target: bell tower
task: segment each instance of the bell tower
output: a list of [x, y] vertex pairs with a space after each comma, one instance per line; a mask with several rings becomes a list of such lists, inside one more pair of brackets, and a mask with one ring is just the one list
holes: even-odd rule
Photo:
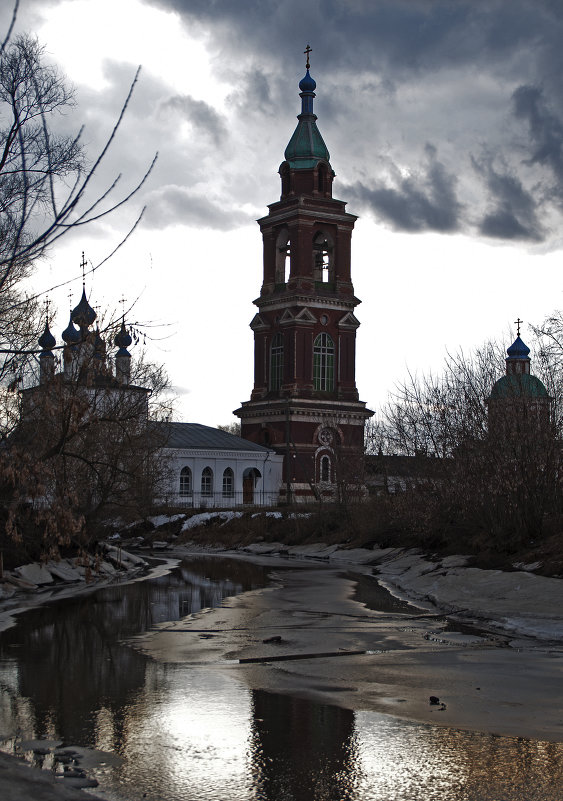
[[254, 333], [254, 386], [250, 399], [234, 412], [240, 419], [243, 438], [272, 448], [285, 456], [282, 499], [295, 501], [337, 497], [344, 492], [363, 492], [363, 437], [365, 420], [373, 414], [359, 398], [355, 380], [355, 339], [359, 323], [353, 311], [360, 302], [355, 296], [351, 278], [351, 235], [357, 217], [345, 211], [345, 202], [332, 198], [334, 172], [313, 111], [316, 84], [310, 73], [309, 54], [312, 50], [307, 46], [306, 76], [300, 81], [301, 113], [279, 169], [281, 180], [281, 199], [269, 206], [269, 214], [258, 221], [263, 238], [263, 281], [259, 298], [254, 301], [259, 310], [250, 325]]

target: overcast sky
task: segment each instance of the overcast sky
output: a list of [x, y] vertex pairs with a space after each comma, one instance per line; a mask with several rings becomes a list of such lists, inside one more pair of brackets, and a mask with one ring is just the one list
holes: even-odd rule
[[[563, 4], [557, 0], [340, 0], [145, 0], [21, 0], [17, 29], [34, 32], [76, 87], [77, 106], [63, 121], [70, 130], [85, 125], [84, 140], [93, 158], [110, 131], [138, 64], [143, 68], [130, 107], [100, 177], [107, 181], [122, 172], [123, 192], [141, 176], [157, 150], [159, 160], [141, 195], [112, 218], [68, 238], [38, 270], [38, 286], [77, 274], [82, 249], [93, 263], [101, 262], [146, 203], [144, 221], [128, 244], [86, 284], [93, 306], [116, 308], [121, 295], [136, 303], [133, 318], [150, 322], [151, 355], [166, 364], [179, 398], [178, 417], [211, 425], [230, 421], [231, 411], [251, 396], [253, 345], [249, 324], [262, 280], [261, 236], [255, 222], [280, 195], [278, 168], [300, 111], [298, 83], [305, 73], [304, 45], [312, 44], [311, 73], [317, 82], [315, 109], [336, 175], [334, 192], [359, 219], [354, 233], [352, 275], [360, 305], [357, 374], [360, 397], [375, 409], [408, 371], [438, 371], [446, 350], [471, 349], [490, 336], [510, 343], [510, 327], [517, 316], [534, 324], [563, 304], [560, 268], [563, 243]], [[68, 288], [56, 294], [58, 335], [68, 320]], [[6, 28], [10, 4], [1, 4], [0, 20]], [[79, 279], [71, 287], [77, 303], [81, 287]]]

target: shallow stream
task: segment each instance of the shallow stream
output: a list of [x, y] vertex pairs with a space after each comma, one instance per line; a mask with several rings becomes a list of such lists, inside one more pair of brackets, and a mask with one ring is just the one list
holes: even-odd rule
[[[23, 740], [48, 739], [107, 753], [91, 756], [86, 773], [100, 782], [95, 795], [115, 801], [226, 801], [550, 801], [563, 798], [563, 744], [514, 739], [405, 722], [371, 712], [356, 712], [278, 694], [248, 690], [223, 667], [159, 664], [123, 643], [125, 638], [208, 607], [220, 605], [223, 598], [268, 584], [268, 568], [227, 558], [199, 557], [183, 563], [167, 575], [54, 602], [19, 615], [17, 626], [0, 633], [0, 732], [6, 752]], [[45, 768], [63, 771], [50, 755], [32, 754], [28, 757]], [[369, 595], [390, 603], [395, 615], [397, 608], [379, 592]], [[359, 587], [365, 593], [369, 588], [364, 577]]]

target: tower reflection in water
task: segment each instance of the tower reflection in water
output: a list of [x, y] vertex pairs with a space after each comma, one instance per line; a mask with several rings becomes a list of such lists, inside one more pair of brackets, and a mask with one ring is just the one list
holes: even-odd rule
[[354, 731], [354, 712], [337, 707], [318, 704], [305, 700], [262, 691], [252, 691], [251, 751], [252, 769], [257, 799], [291, 799], [295, 801], [310, 801], [317, 798], [326, 801], [340, 801], [354, 797], [353, 792], [356, 781], [356, 743]]

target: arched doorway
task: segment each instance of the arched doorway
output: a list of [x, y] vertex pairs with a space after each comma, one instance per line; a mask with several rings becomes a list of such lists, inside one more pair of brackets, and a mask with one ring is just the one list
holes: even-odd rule
[[243, 504], [251, 504], [255, 503], [255, 489], [258, 479], [261, 478], [261, 472], [256, 468], [247, 468], [243, 474]]

